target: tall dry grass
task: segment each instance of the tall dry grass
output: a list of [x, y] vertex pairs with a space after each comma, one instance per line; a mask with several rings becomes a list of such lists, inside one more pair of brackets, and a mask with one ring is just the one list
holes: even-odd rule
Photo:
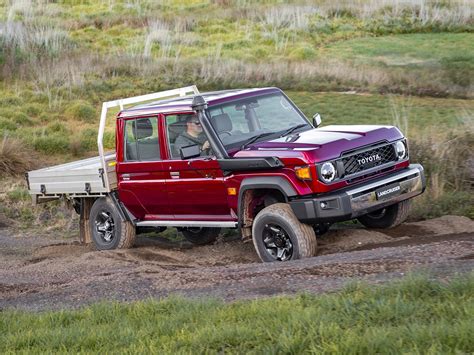
[[410, 136], [409, 145], [410, 160], [424, 166], [427, 186], [425, 193], [415, 200], [415, 209], [412, 215], [414, 219], [433, 217], [448, 213], [460, 213], [474, 218], [474, 112], [465, 110], [458, 118], [460, 125], [455, 128], [441, 132], [434, 127], [426, 127], [422, 132], [410, 132], [411, 102], [410, 98], [390, 98], [393, 125], [401, 128], [405, 135]]
[[5, 134], [0, 141], [0, 177], [15, 176], [22, 174], [32, 169], [37, 165], [35, 153], [25, 146], [25, 144], [18, 139], [12, 138]]

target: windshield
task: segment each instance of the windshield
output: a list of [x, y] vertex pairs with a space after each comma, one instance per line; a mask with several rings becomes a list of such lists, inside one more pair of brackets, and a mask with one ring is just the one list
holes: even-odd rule
[[306, 119], [288, 99], [282, 93], [273, 93], [275, 94], [257, 96], [234, 101], [227, 103], [210, 107], [208, 111], [211, 123], [218, 134], [222, 142], [226, 149], [243, 146], [249, 141], [253, 141], [255, 137], [260, 136], [264, 139], [268, 140], [277, 138], [280, 135], [293, 127], [299, 126], [302, 131], [307, 124], [307, 129], [311, 127]]

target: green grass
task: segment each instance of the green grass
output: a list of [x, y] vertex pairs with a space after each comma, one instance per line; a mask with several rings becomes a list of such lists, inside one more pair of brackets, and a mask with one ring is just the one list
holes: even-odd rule
[[353, 60], [357, 63], [366, 63], [375, 64], [383, 66], [402, 66], [406, 67], [415, 66], [426, 66], [430, 67], [441, 62], [449, 61], [452, 58], [465, 58], [466, 63], [472, 70], [474, 63], [474, 49], [472, 45], [474, 38], [474, 33], [424, 33], [422, 34], [396, 35], [350, 39], [346, 41], [337, 42], [328, 46], [324, 51], [326, 55]]
[[323, 354], [335, 353], [354, 354], [399, 353], [470, 353], [474, 351], [474, 322], [474, 274], [446, 282], [432, 281], [425, 277], [410, 277], [385, 287], [370, 287], [364, 284], [353, 285], [340, 292], [321, 296], [305, 295], [294, 297], [276, 297], [264, 300], [244, 301], [227, 304], [214, 300], [193, 301], [174, 297], [158, 301], [147, 301], [128, 304], [104, 303], [73, 311], [61, 311], [34, 313], [6, 310], [0, 313], [0, 349], [1, 353], [26, 352], [42, 352], [53, 353], [76, 352], [209, 353], [225, 352], [232, 353], [298, 353], [309, 352]]
[[315, 113], [320, 113], [323, 120], [323, 125], [338, 124], [396, 124], [396, 112], [400, 117], [403, 125], [408, 124], [408, 132], [403, 132], [414, 138], [418, 138], [426, 133], [427, 126], [434, 132], [444, 132], [448, 129], [454, 129], [463, 124], [463, 118], [467, 113], [471, 115], [474, 111], [474, 101], [454, 99], [439, 99], [424, 97], [408, 97], [396, 95], [382, 95], [378, 94], [368, 95], [329, 93], [295, 92], [289, 90], [288, 95], [310, 119]]

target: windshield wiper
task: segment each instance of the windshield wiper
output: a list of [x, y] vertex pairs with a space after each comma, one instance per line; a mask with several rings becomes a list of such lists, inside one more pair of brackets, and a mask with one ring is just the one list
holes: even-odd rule
[[241, 146], [241, 150], [245, 149], [247, 146], [253, 143], [257, 140], [266, 136], [272, 135], [276, 133], [274, 132], [266, 132], [264, 133], [259, 134], [255, 136], [254, 136], [248, 140]]
[[283, 132], [280, 136], [281, 137], [283, 137], [293, 132], [298, 129], [309, 125], [306, 123], [304, 124], [300, 124], [296, 126], [290, 128]]

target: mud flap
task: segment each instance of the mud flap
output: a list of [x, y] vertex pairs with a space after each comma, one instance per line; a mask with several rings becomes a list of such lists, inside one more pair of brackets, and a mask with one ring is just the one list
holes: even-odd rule
[[79, 224], [80, 230], [79, 234], [80, 244], [89, 244], [92, 242], [91, 233], [89, 222], [90, 212], [93, 204], [95, 200], [92, 198], [83, 198], [81, 202], [80, 209], [80, 219]]

